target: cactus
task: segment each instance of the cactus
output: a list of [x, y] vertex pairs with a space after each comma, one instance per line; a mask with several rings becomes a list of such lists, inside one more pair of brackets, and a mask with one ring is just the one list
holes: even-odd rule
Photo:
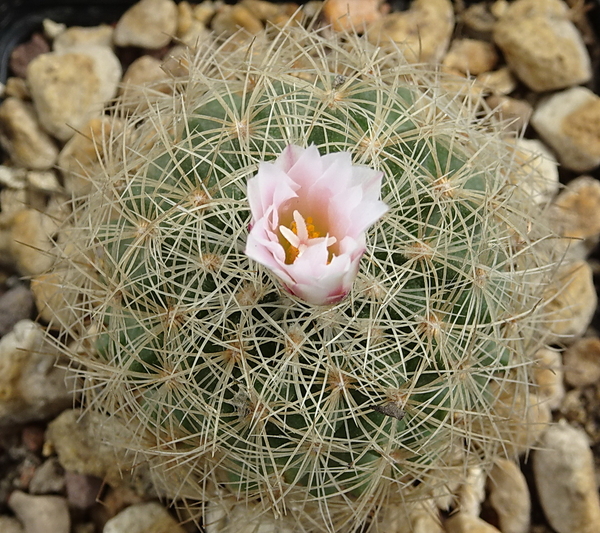
[[[70, 354], [82, 378], [85, 406], [119, 420], [131, 433], [125, 445], [151, 464], [159, 485], [173, 498], [206, 501], [217, 488], [276, 516], [292, 515], [300, 530], [352, 531], [377, 526], [377, 512], [386, 504], [411, 501], [445, 491], [473, 464], [489, 466], [511, 438], [504, 425], [508, 406], [497, 401], [508, 393], [525, 398], [529, 389], [528, 365], [544, 334], [543, 292], [557, 266], [542, 208], [519, 185], [526, 178], [501, 130], [465, 91], [445, 89], [445, 78], [428, 68], [405, 64], [397, 53], [387, 54], [355, 36], [329, 37], [297, 27], [274, 31], [242, 46], [236, 41], [202, 47], [189, 59], [189, 75], [174, 80], [172, 96], [155, 97], [127, 118], [127, 126], [106, 143], [102, 176], [93, 176], [94, 193], [77, 200], [63, 243], [63, 298], [80, 320], [62, 327], [80, 343]], [[334, 305], [311, 305], [289, 294], [275, 276], [244, 254], [250, 218], [245, 186], [263, 161], [274, 161], [289, 144], [316, 146], [321, 154], [349, 151], [355, 163], [383, 171], [382, 198], [390, 209], [367, 233], [367, 248], [350, 294]]]

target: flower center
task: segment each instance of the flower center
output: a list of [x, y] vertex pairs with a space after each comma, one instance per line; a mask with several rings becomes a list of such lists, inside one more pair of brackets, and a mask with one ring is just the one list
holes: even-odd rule
[[[286, 253], [285, 264], [292, 264], [297, 258], [301, 256], [308, 247], [318, 244], [326, 240], [326, 246], [328, 247], [334, 244], [338, 240], [334, 237], [327, 236], [323, 237], [321, 232], [316, 230], [312, 216], [304, 218], [296, 209], [293, 214], [293, 220], [289, 227], [281, 225], [279, 228], [281, 234], [287, 242], [284, 246]], [[328, 262], [332, 259], [330, 257]]]

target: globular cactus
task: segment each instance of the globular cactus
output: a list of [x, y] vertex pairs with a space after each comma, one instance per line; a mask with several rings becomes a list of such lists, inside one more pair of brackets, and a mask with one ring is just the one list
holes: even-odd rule
[[[439, 494], [473, 464], [486, 466], [503, 451], [511, 431], [505, 423], [512, 404], [498, 398], [526, 398], [531, 354], [544, 342], [543, 292], [556, 266], [544, 213], [520, 184], [530, 178], [515, 161], [514, 151], [467, 91], [445, 89], [444, 78], [428, 69], [405, 64], [397, 53], [384, 53], [354, 35], [337, 38], [290, 27], [244, 44], [202, 47], [189, 61], [189, 74], [173, 81], [173, 94], [146, 102], [104, 148], [103, 175], [93, 177], [95, 192], [77, 202], [64, 241], [63, 298], [80, 319], [63, 327], [81, 343], [71, 356], [82, 377], [85, 406], [121, 421], [132, 433], [125, 445], [151, 464], [160, 484], [172, 497], [206, 501], [217, 487], [278, 516], [293, 515], [299, 529], [343, 531], [377, 526], [377, 511], [383, 506]], [[288, 146], [315, 147], [323, 155], [348, 151], [354, 163], [383, 172], [381, 199], [389, 209], [366, 233], [366, 249], [348, 296], [333, 304], [316, 305], [290, 294], [278, 277], [245, 254], [251, 218], [246, 187], [262, 162], [274, 162]], [[526, 409], [526, 402], [514, 400], [513, 410]]]

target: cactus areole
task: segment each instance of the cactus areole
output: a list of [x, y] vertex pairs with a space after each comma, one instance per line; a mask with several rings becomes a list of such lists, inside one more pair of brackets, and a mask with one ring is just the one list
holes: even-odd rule
[[336, 39], [295, 27], [258, 36], [244, 44], [203, 45], [189, 59], [189, 74], [173, 80], [172, 94], [148, 91], [148, 99], [103, 146], [102, 174], [92, 177], [95, 191], [75, 205], [64, 242], [60, 293], [75, 320], [62, 322], [68, 337], [79, 342], [65, 347], [82, 379], [83, 403], [125, 427], [123, 434], [103, 436], [148, 461], [162, 491], [174, 498], [200, 502], [199, 514], [210, 518], [216, 497], [258, 509], [257, 516], [290, 517], [299, 531], [375, 531], [386, 506], [433, 497], [460, 483], [470, 465], [488, 466], [513, 440], [511, 421], [524, 419], [529, 388], [528, 365], [543, 340], [545, 314], [541, 300], [556, 265], [543, 210], [521, 184], [529, 179], [499, 128], [464, 91], [449, 94], [440, 75], [407, 63], [353, 36]]
[[363, 166], [353, 165], [350, 152], [340, 152], [321, 156], [314, 144], [305, 149], [295, 145], [288, 145], [274, 163], [261, 163], [257, 175], [248, 181], [248, 196], [252, 217], [252, 226], [245, 251], [249, 257], [266, 266], [278, 276], [290, 292], [309, 303], [317, 305], [337, 303], [347, 295], [357, 274], [360, 260], [365, 250], [365, 231], [385, 213], [387, 206], [379, 199], [383, 173]]

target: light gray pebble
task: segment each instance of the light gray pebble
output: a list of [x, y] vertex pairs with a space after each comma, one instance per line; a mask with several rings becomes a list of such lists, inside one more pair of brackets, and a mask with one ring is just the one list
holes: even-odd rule
[[600, 529], [600, 503], [595, 476], [594, 460], [587, 436], [583, 431], [570, 426], [563, 422], [547, 429], [539, 443], [539, 448], [533, 452], [533, 470], [540, 501], [548, 522], [557, 533], [597, 533]]
[[70, 533], [70, 517], [67, 502], [65, 498], [57, 496], [35, 496], [27, 494], [21, 491], [14, 491], [10, 496], [8, 500], [8, 504], [23, 525], [26, 533]]
[[29, 492], [33, 495], [44, 495], [61, 493], [65, 488], [65, 473], [63, 468], [56, 457], [51, 457], [44, 462], [41, 466], [37, 468], [29, 484]]

